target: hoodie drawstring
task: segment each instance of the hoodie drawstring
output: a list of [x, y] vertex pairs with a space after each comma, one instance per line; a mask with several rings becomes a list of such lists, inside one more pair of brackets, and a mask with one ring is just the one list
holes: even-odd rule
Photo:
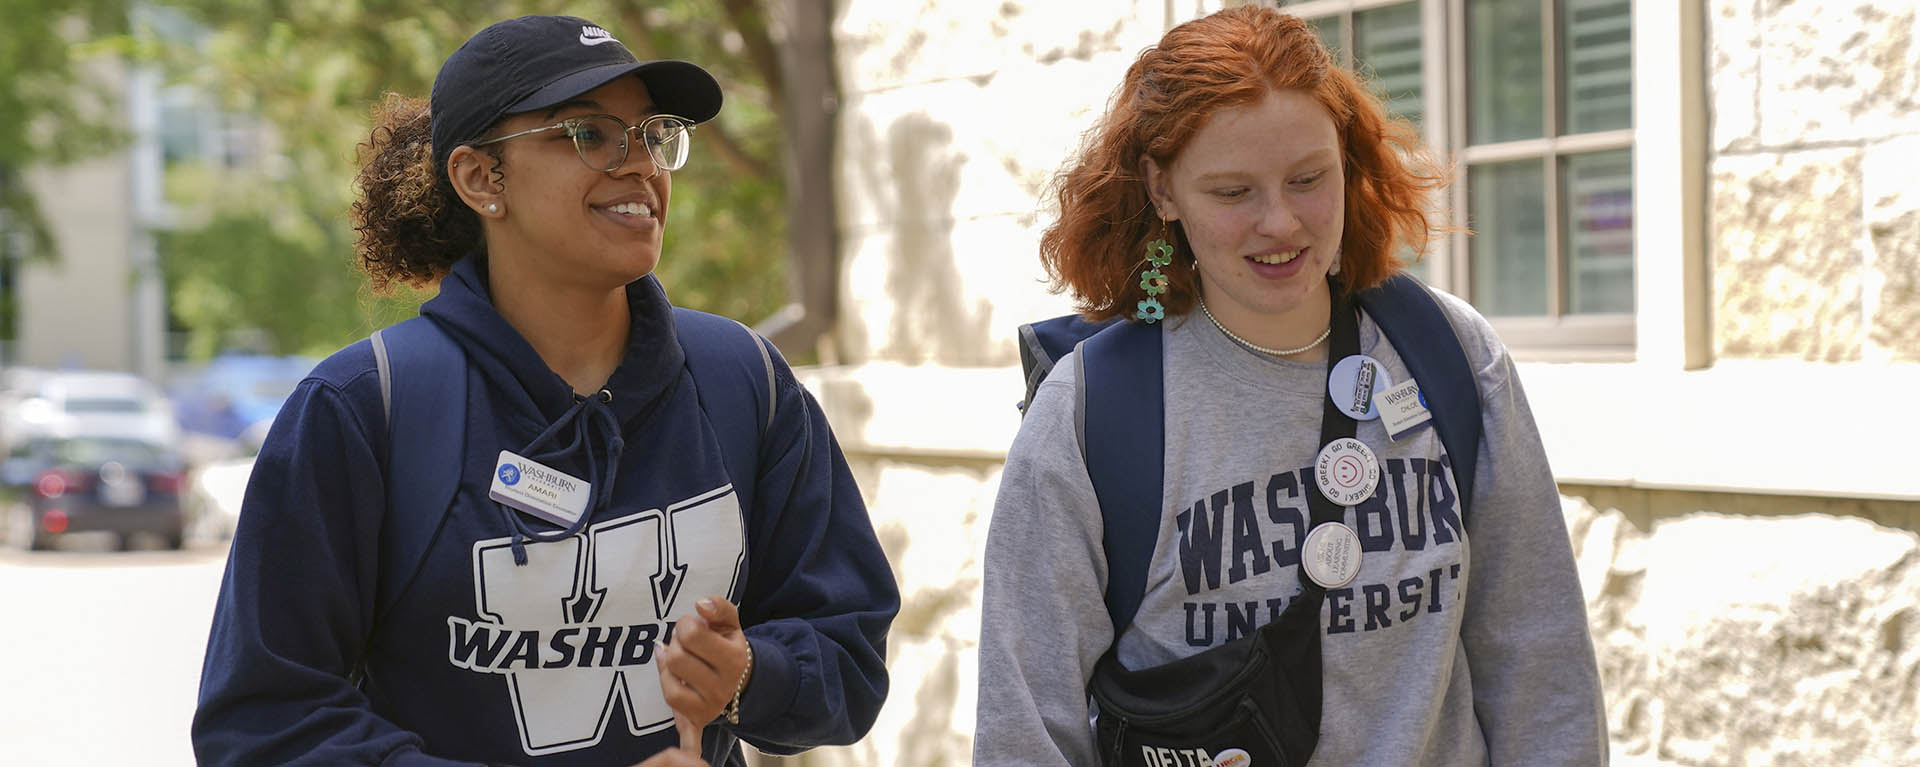
[[[578, 534], [599, 509], [611, 502], [624, 446], [618, 418], [610, 406], [612, 393], [604, 389], [595, 395], [581, 398], [519, 452], [529, 460], [549, 465], [577, 454], [584, 454], [590, 493], [587, 506], [573, 523], [561, 531], [544, 533], [530, 529], [511, 508], [504, 504], [496, 503], [513, 532], [511, 547], [516, 565], [526, 565], [525, 541], [546, 542], [561, 540]], [[568, 443], [563, 446], [549, 446], [565, 429], [570, 431]], [[607, 453], [603, 461], [597, 448], [605, 444]]]

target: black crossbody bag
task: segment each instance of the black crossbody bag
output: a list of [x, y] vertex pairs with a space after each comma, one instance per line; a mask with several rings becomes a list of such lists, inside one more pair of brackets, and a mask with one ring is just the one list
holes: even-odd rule
[[[1320, 608], [1326, 591], [1305, 574], [1304, 560], [1296, 569], [1303, 589], [1276, 620], [1241, 638], [1182, 659], [1144, 669], [1128, 670], [1117, 661], [1117, 649], [1110, 649], [1096, 665], [1088, 689], [1097, 709], [1096, 744], [1102, 764], [1108, 767], [1165, 767], [1211, 763], [1224, 767], [1297, 767], [1307, 763], [1317, 745], [1321, 725], [1322, 697]], [[1328, 368], [1360, 350], [1355, 310], [1334, 286]], [[1324, 395], [1320, 446], [1355, 434], [1356, 423]], [[1316, 490], [1308, 490], [1312, 528], [1344, 519], [1345, 510]]]

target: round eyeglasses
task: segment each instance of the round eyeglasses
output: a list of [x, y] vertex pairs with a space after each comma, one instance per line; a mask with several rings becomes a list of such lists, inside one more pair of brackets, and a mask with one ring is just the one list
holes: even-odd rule
[[629, 134], [637, 130], [657, 171], [673, 172], [683, 167], [689, 155], [693, 123], [685, 118], [667, 114], [659, 114], [648, 117], [635, 127], [612, 115], [597, 114], [566, 119], [555, 124], [471, 143], [475, 147], [497, 143], [513, 138], [554, 130], [564, 130], [572, 140], [578, 156], [585, 165], [597, 171], [610, 172], [624, 165], [629, 155]]

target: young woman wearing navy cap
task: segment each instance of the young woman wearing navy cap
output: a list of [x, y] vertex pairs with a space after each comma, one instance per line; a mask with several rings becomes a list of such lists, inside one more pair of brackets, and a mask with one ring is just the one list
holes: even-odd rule
[[[686, 61], [638, 62], [609, 31], [578, 18], [545, 16], [508, 20], [482, 30], [445, 61], [428, 102], [389, 97], [363, 154], [354, 218], [362, 263], [374, 284], [440, 285], [414, 324], [445, 335], [464, 360], [431, 376], [465, 395], [463, 439], [435, 441], [388, 428], [410, 417], [383, 358], [392, 348], [363, 340], [325, 360], [286, 403], [258, 457], [216, 608], [192, 735], [200, 764], [524, 765], [741, 764], [740, 739], [775, 754], [859, 739], [872, 724], [885, 695], [884, 636], [899, 605], [897, 588], [846, 464], [819, 408], [765, 341], [736, 326], [739, 342], [764, 349], [765, 375], [749, 380], [772, 413], [760, 427], [752, 477], [729, 473], [742, 457], [722, 450], [740, 415], [704, 405], [726, 381], [695, 380], [687, 359], [701, 355], [656, 278], [672, 175], [685, 161], [693, 127], [718, 113], [722, 96], [712, 76]], [[394, 444], [457, 451], [460, 480], [450, 505], [415, 553], [393, 543], [422, 510], [391, 507], [393, 492], [434, 477], [401, 475]]]

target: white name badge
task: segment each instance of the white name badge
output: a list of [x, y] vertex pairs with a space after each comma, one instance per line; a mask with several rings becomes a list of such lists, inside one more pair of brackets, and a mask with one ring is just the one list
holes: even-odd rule
[[590, 483], [503, 449], [499, 455], [489, 494], [493, 500], [563, 527], [571, 526], [585, 513], [591, 494]]
[[1411, 379], [1375, 395], [1374, 400], [1390, 439], [1398, 439], [1419, 426], [1431, 421], [1431, 414], [1415, 380]]

